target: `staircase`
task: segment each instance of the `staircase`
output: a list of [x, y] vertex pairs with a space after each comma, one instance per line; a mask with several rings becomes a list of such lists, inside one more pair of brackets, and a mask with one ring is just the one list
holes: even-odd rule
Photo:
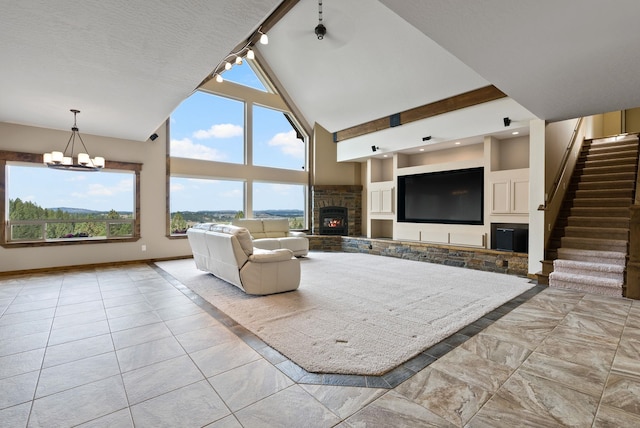
[[[549, 286], [575, 289], [588, 292], [612, 296], [623, 296], [626, 263], [628, 255], [630, 207], [634, 199], [638, 160], [638, 135], [585, 141], [577, 163], [549, 244], [547, 259], [553, 260], [552, 269], [548, 277]], [[545, 261], [546, 268], [550, 270], [551, 262]]]

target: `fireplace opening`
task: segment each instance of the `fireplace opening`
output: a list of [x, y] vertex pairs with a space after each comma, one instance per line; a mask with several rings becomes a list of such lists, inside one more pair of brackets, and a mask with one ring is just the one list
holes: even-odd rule
[[338, 235], [347, 236], [348, 230], [348, 213], [347, 208], [343, 207], [329, 206], [331, 207], [323, 207], [319, 209], [320, 222], [319, 235]]

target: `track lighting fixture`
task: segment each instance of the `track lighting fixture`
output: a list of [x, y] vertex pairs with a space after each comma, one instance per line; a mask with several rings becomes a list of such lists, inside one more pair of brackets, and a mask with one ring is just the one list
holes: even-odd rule
[[242, 65], [243, 61], [243, 57], [245, 57], [249, 60], [255, 60], [255, 53], [252, 48], [257, 42], [264, 44], [268, 44], [268, 36], [259, 29], [248, 39], [245, 45], [238, 49], [237, 51], [229, 53], [216, 67], [211, 74], [211, 78], [213, 78], [220, 83], [224, 81], [221, 74], [222, 72], [230, 70], [235, 65]]
[[511, 122], [511, 119], [508, 117], [504, 117], [503, 120], [504, 126], [506, 127], [510, 126]]

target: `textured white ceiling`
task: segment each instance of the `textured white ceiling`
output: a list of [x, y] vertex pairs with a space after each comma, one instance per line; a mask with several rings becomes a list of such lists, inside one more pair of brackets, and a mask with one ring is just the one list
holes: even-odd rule
[[318, 123], [332, 132], [491, 84], [467, 66], [376, 0], [323, 1], [323, 21], [328, 33], [322, 41], [317, 39], [314, 29], [318, 22], [318, 2], [311, 0], [302, 0], [269, 32], [270, 42], [267, 46], [258, 46], [261, 52], [309, 123]]
[[[270, 44], [258, 48], [308, 122], [335, 131], [485, 86], [492, 83], [521, 105], [514, 110], [495, 110], [497, 124], [502, 116], [519, 115], [522, 122], [534, 116], [555, 120], [640, 106], [636, 71], [640, 65], [640, 32], [635, 21], [640, 11], [638, 0], [606, 2], [599, 0], [476, 1], [460, 0], [324, 0], [323, 7], [327, 36], [320, 42], [312, 31], [318, 22], [318, 1], [302, 0], [269, 32]], [[167, 0], [53, 1], [40, 0], [24, 1], [0, 0], [0, 121], [68, 130], [72, 122], [71, 107], [82, 110], [77, 122], [82, 132], [141, 141], [146, 140], [231, 49], [253, 32], [281, 0]]]
[[70, 129], [73, 117], [68, 109], [79, 108], [78, 127], [85, 133], [144, 141], [158, 128], [171, 113], [239, 42], [249, 36], [276, 7], [281, 0], [162, 0], [150, 1], [111, 0], [105, 1], [38, 0], [26, 1], [0, 0], [0, 121], [18, 123], [58, 129]]
[[538, 0], [534, 1], [488, 0], [479, 1], [457, 0], [423, 1], [419, 0], [379, 0], [404, 19], [540, 118], [553, 121], [618, 110], [640, 106], [640, 93], [637, 74], [640, 67], [638, 17], [640, 13], [640, 3], [636, 0], [618, 0], [610, 2], [599, 0]]

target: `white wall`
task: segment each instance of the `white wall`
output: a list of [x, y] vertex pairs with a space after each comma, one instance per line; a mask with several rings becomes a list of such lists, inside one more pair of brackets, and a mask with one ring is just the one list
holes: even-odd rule
[[[0, 248], [0, 272], [17, 271], [62, 266], [69, 266], [185, 256], [191, 254], [187, 239], [170, 239], [166, 237], [166, 134], [164, 124], [156, 131], [159, 137], [154, 142], [148, 141], [143, 142], [100, 137], [81, 133], [90, 153], [103, 155], [107, 160], [143, 163], [140, 181], [141, 198], [140, 205], [141, 238], [138, 242], [85, 244], [75, 245], [17, 248]], [[70, 135], [70, 130], [63, 131], [4, 123], [0, 123], [0, 150], [39, 153], [63, 148]], [[146, 245], [146, 252], [141, 251], [141, 245]]]
[[544, 260], [545, 224], [545, 212], [537, 209], [540, 204], [544, 204], [545, 190], [545, 121], [537, 119], [530, 122], [530, 148], [529, 155], [530, 175], [529, 198], [529, 243], [528, 266], [528, 273], [532, 275], [542, 270], [542, 265], [541, 261]]

